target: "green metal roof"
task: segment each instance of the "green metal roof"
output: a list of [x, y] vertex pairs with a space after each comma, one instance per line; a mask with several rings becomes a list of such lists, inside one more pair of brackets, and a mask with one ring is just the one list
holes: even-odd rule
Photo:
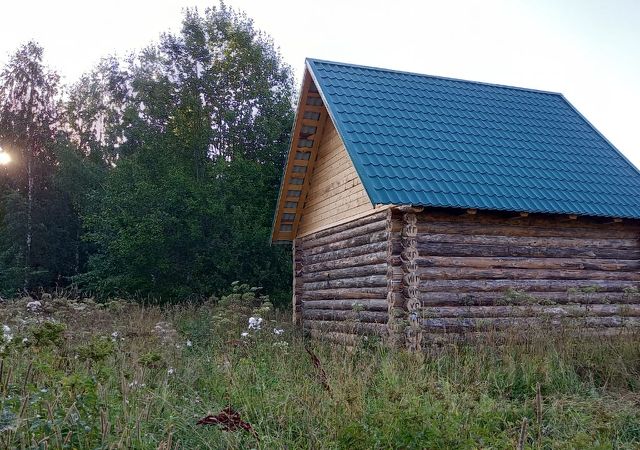
[[561, 94], [309, 59], [306, 64], [373, 204], [404, 204], [445, 207], [634, 218], [640, 218], [640, 172], [579, 113]]

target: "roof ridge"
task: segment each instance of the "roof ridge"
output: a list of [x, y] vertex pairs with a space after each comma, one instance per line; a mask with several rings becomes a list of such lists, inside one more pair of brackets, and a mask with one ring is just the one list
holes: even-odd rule
[[563, 94], [559, 92], [509, 85], [452, 77], [428, 74], [410, 71], [399, 70], [373, 66], [364, 65], [335, 61], [326, 60], [308, 57], [304, 59], [306, 62], [331, 64], [350, 67], [393, 73], [417, 76], [444, 80], [457, 82], [468, 83], [487, 86], [524, 91], [559, 96], [563, 97]]

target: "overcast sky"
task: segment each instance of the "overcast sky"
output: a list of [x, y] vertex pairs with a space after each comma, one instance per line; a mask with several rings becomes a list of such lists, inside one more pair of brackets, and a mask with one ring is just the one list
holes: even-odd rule
[[[479, 0], [369, 1], [353, 0], [227, 0], [228, 4], [244, 10], [260, 28], [270, 34], [281, 49], [284, 58], [300, 77], [305, 56], [416, 72], [561, 92], [615, 145], [636, 164], [640, 166], [640, 0]], [[191, 5], [203, 9], [214, 2], [198, 0], [0, 0], [0, 65], [5, 62], [9, 53], [25, 40], [36, 39], [45, 47], [47, 63], [57, 69], [69, 83], [89, 69], [103, 56], [110, 54], [124, 55], [157, 39], [162, 31], [179, 29], [182, 9]]]

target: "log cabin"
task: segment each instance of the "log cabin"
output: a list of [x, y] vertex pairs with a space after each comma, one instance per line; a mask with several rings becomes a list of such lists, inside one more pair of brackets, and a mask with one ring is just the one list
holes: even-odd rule
[[326, 61], [307, 59], [291, 142], [274, 219], [272, 242], [293, 245], [293, 317], [310, 335], [348, 343], [366, 335], [378, 335], [392, 344], [417, 350], [432, 342], [512, 329], [572, 328], [595, 333], [614, 333], [640, 324], [640, 172], [566, 100], [563, 94]]

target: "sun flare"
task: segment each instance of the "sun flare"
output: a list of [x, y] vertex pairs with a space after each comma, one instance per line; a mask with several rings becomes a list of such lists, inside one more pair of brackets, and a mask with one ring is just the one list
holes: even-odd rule
[[6, 165], [10, 163], [11, 161], [11, 155], [5, 152], [0, 152], [0, 165]]

